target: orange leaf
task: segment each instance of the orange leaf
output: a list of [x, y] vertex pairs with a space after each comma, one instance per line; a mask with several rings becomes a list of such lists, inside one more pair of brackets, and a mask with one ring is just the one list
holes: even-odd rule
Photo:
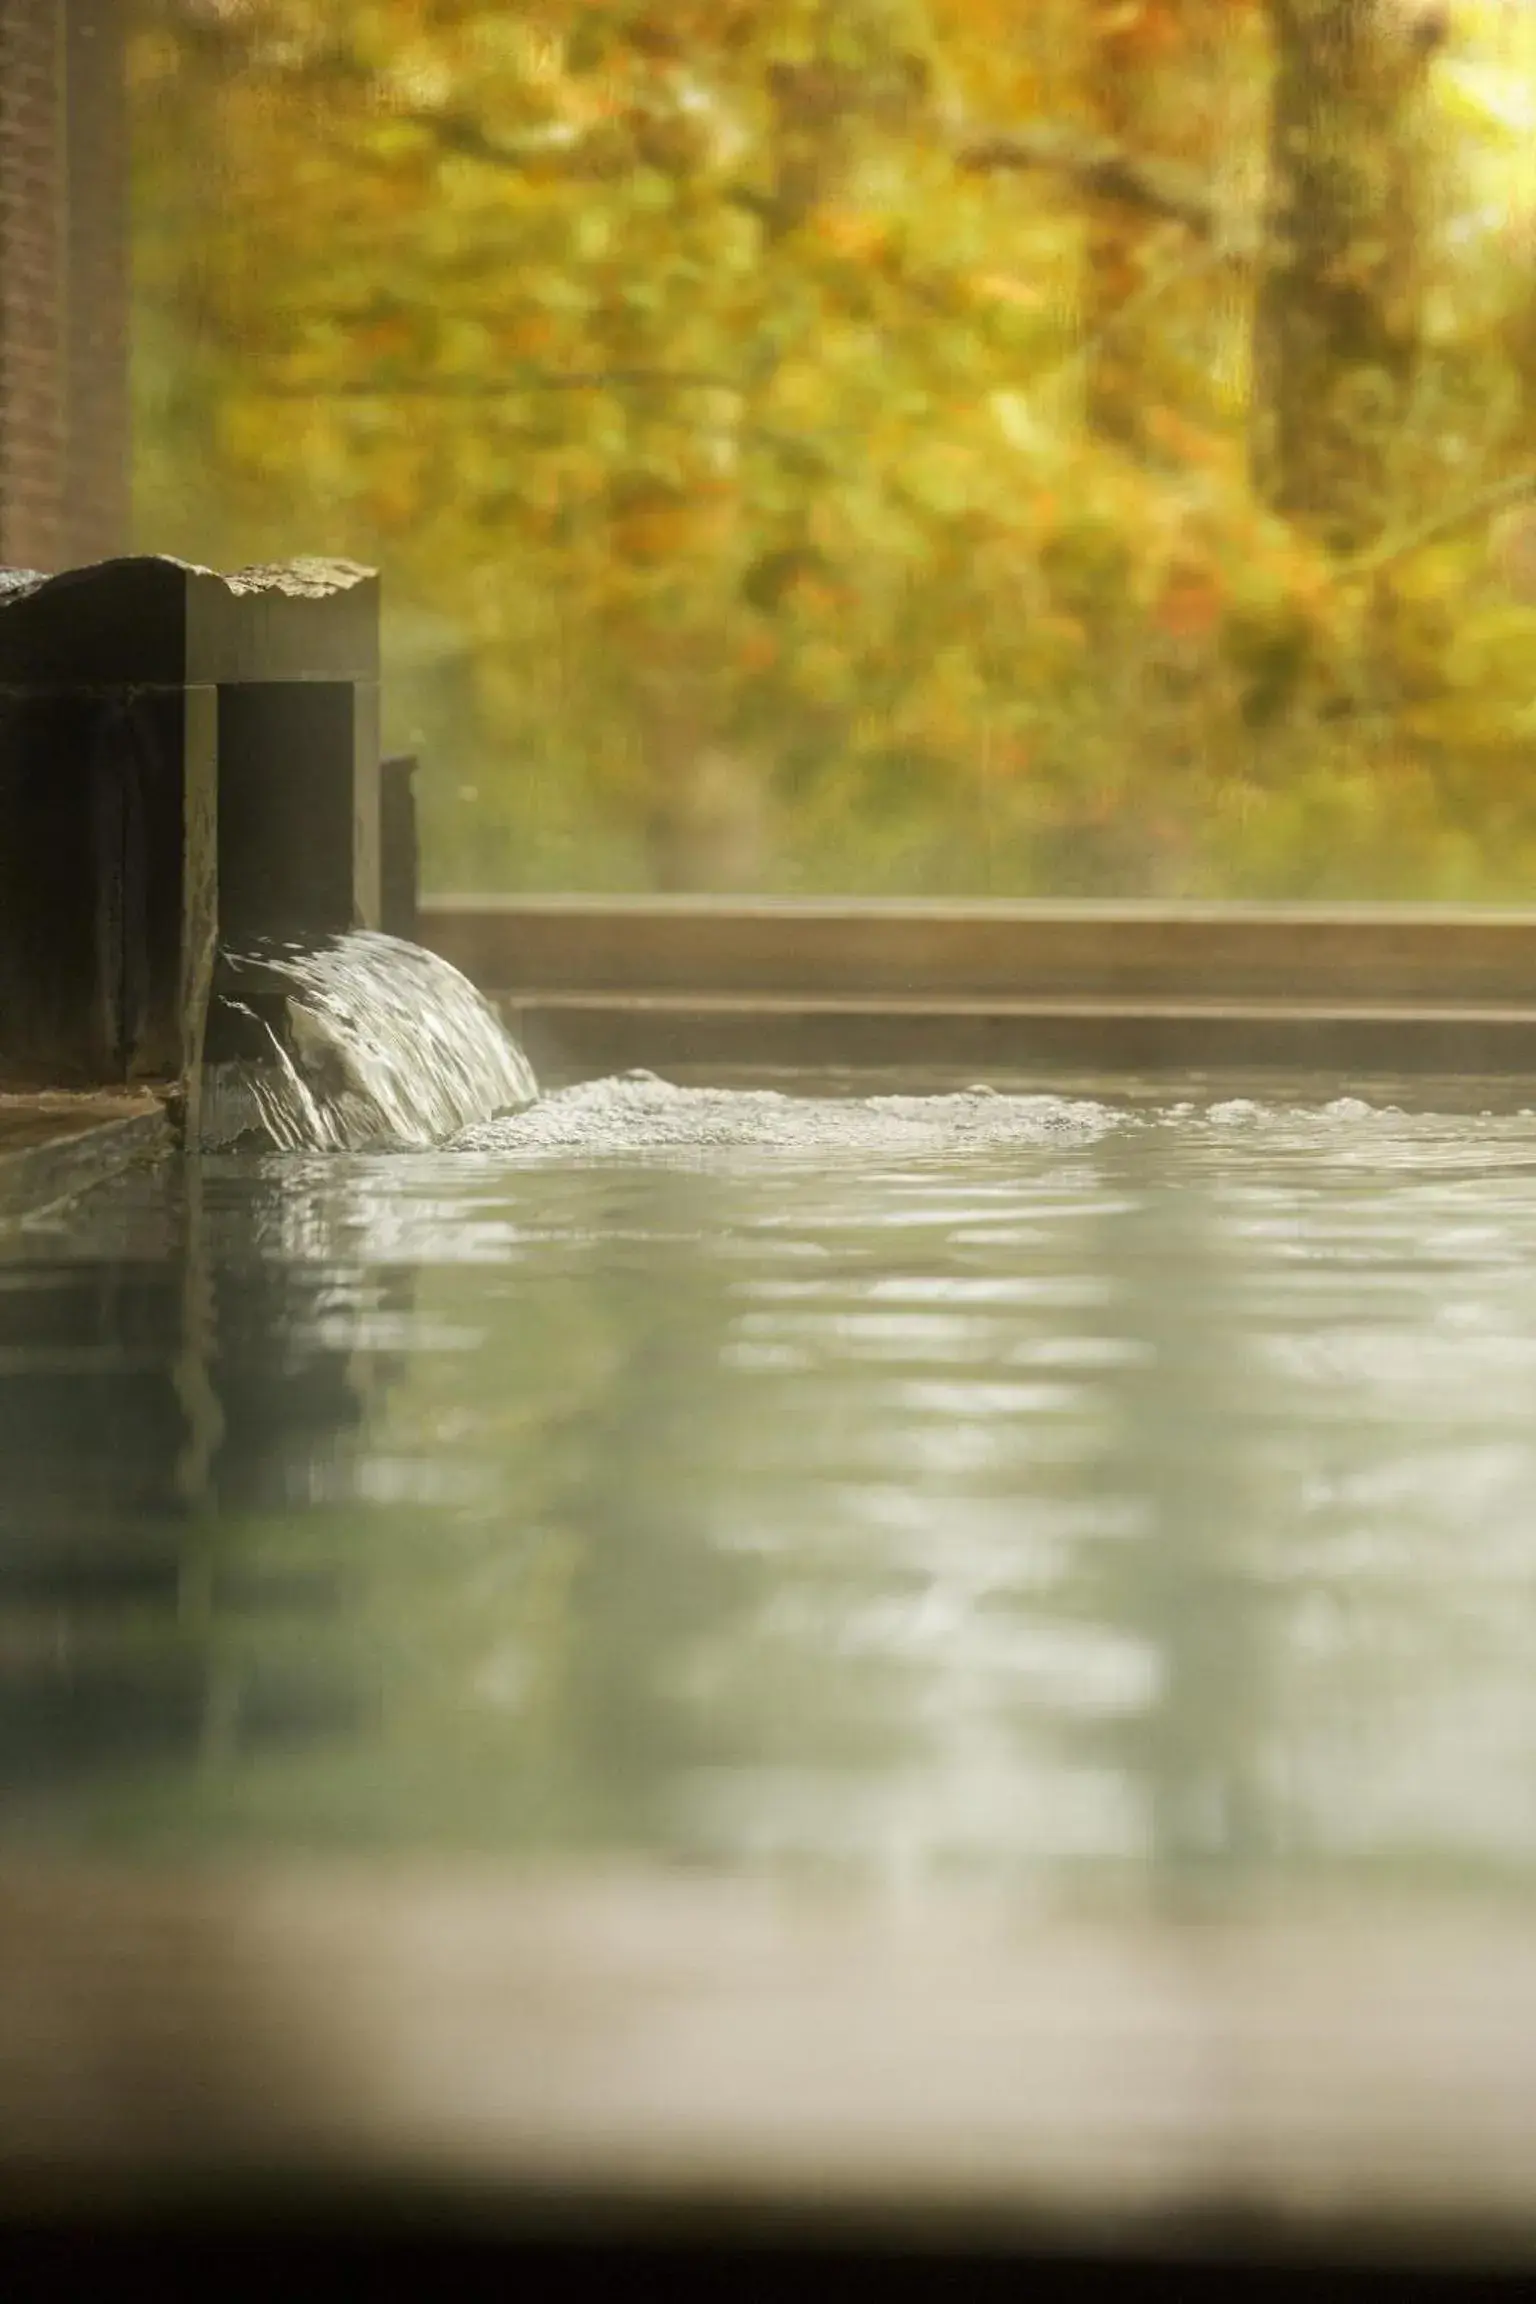
[[1209, 571], [1201, 567], [1188, 565], [1171, 569], [1152, 613], [1153, 622], [1170, 638], [1181, 641], [1205, 640], [1221, 621], [1224, 603], [1221, 589]]

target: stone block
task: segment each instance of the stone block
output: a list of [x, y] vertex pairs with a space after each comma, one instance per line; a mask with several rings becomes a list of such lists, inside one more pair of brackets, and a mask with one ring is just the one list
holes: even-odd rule
[[349, 562], [301, 560], [222, 575], [163, 557], [116, 560], [54, 576], [0, 570], [0, 1078], [84, 1084], [182, 1079], [194, 1106], [216, 945], [381, 923], [377, 576]]

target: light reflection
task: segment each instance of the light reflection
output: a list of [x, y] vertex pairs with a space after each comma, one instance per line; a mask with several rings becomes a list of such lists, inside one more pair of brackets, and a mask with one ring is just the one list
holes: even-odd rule
[[0, 1642], [13, 1730], [5, 1815], [69, 1840], [485, 1845], [529, 1856], [628, 1848], [722, 1864], [836, 1862], [916, 1885], [957, 1865], [1055, 1896], [1244, 1897], [1311, 1874], [1457, 1871], [1507, 1891], [1529, 1875], [1536, 1751], [1536, 1440], [1526, 1404], [1536, 1310], [1536, 1172], [1510, 1174], [1505, 1124], [1477, 1124], [1493, 1177], [1485, 1205], [1445, 1221], [1476, 1181], [1445, 1155], [1468, 1123], [1252, 1110], [1239, 1121], [1100, 1128], [1066, 1175], [1053, 1143], [956, 1152], [942, 1175], [894, 1169], [878, 1130], [868, 1165], [571, 1162], [562, 1156], [207, 1165], [196, 1206], [132, 1183], [99, 1197], [73, 1229], [8, 1245], [0, 1271]]

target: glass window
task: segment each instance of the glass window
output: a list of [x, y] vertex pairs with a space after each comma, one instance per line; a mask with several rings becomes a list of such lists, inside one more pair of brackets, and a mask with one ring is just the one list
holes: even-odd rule
[[526, 0], [157, 0], [132, 36], [135, 512], [138, 543], [228, 565], [309, 548], [376, 560], [387, 576], [391, 743], [422, 750], [426, 879], [437, 888], [1508, 899], [1536, 887], [1536, 261], [1536, 12], [1516, 0], [1288, 0]]

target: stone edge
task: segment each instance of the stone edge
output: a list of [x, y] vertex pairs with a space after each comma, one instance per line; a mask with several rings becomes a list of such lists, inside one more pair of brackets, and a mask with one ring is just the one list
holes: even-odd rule
[[0, 1155], [0, 1233], [54, 1207], [72, 1201], [113, 1176], [135, 1160], [169, 1148], [172, 1140], [171, 1124], [162, 1104], [151, 1108], [142, 1107], [83, 1129], [61, 1134], [52, 1141]]

